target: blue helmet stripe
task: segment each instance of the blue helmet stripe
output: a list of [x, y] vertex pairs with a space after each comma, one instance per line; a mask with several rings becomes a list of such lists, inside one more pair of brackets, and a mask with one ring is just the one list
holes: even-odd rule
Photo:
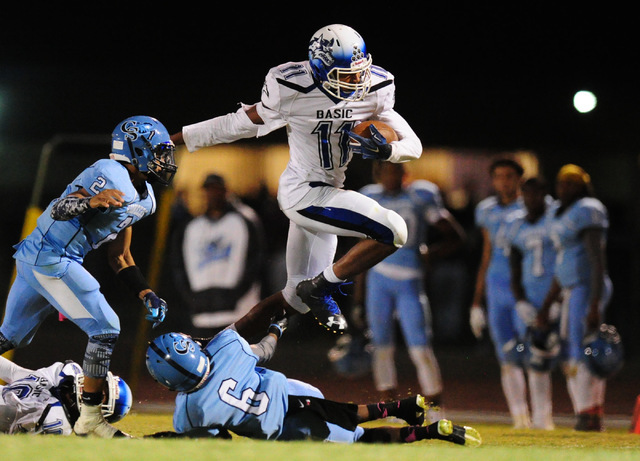
[[310, 219], [343, 229], [355, 231], [366, 235], [382, 243], [389, 244], [393, 244], [394, 240], [393, 231], [389, 228], [378, 222], [366, 216], [351, 210], [333, 207], [327, 208], [323, 207], [311, 206], [298, 211], [299, 214]]

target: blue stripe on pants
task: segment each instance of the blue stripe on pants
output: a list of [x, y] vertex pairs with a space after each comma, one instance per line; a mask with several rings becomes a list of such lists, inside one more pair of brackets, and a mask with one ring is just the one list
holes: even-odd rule
[[314, 206], [310, 206], [297, 212], [304, 217], [336, 227], [361, 233], [366, 235], [377, 241], [387, 244], [393, 245], [394, 241], [394, 236], [392, 230], [378, 222], [362, 214], [346, 209], [331, 207], [327, 208]]

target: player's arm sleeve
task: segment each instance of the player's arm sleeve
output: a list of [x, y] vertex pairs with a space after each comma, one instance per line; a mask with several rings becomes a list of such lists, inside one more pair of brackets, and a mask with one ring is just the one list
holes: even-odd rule
[[230, 143], [241, 139], [254, 137], [258, 135], [259, 125], [253, 123], [246, 111], [248, 106], [242, 105], [237, 111], [194, 124], [186, 126], [182, 128], [183, 139], [188, 150], [192, 152], [205, 147], [219, 144]]
[[402, 163], [417, 159], [422, 155], [422, 145], [421, 141], [409, 124], [400, 114], [393, 109], [387, 109], [375, 118], [390, 125], [395, 130], [398, 135], [399, 140], [391, 143], [392, 151], [388, 161], [394, 163]]
[[0, 355], [0, 379], [5, 382], [9, 384], [16, 380], [21, 379], [27, 376], [34, 371], [20, 366]]
[[[267, 74], [263, 88], [261, 101], [253, 105], [242, 104], [237, 111], [201, 122], [183, 127], [182, 134], [187, 149], [192, 152], [201, 148], [218, 144], [230, 143], [242, 139], [263, 136], [287, 124], [281, 117], [277, 109], [279, 98], [279, 87], [274, 76], [274, 69]], [[257, 123], [249, 117], [247, 112], [251, 107], [255, 109], [261, 120]]]
[[275, 352], [277, 344], [277, 338], [272, 334], [268, 334], [259, 342], [255, 344], [250, 345], [252, 351], [258, 358], [258, 365], [269, 361], [273, 356]]
[[57, 221], [68, 221], [90, 209], [90, 197], [81, 197], [72, 194], [57, 200], [50, 211], [51, 218]]

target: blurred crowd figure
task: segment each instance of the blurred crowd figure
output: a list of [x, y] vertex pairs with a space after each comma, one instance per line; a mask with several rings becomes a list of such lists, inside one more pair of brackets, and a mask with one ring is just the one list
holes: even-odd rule
[[563, 371], [566, 377], [569, 394], [577, 417], [576, 430], [589, 431], [603, 431], [603, 421], [606, 380], [597, 370], [588, 366], [592, 361], [585, 361], [584, 344], [586, 339], [598, 332], [605, 319], [606, 310], [612, 295], [613, 287], [608, 274], [606, 252], [609, 224], [608, 211], [602, 202], [595, 197], [590, 175], [577, 165], [569, 164], [562, 167], [556, 177], [557, 208], [550, 225], [550, 232], [558, 253], [552, 285], [538, 315], [538, 324], [546, 328], [551, 322], [551, 306], [558, 301], [562, 302], [560, 330], [563, 341]]
[[[491, 164], [489, 174], [495, 193], [479, 202], [476, 208], [475, 215], [476, 226], [481, 229], [483, 239], [481, 257], [470, 314], [470, 323], [473, 334], [479, 339], [483, 336], [484, 330], [487, 326], [494, 345], [496, 356], [499, 361], [502, 387], [513, 421], [514, 427], [519, 428], [529, 427], [528, 406], [526, 400], [526, 383], [523, 370], [519, 365], [518, 338], [524, 336], [524, 326], [515, 309], [515, 300], [511, 288], [511, 275], [508, 252], [508, 248], [505, 244], [503, 224], [510, 213], [523, 209], [520, 187], [524, 171], [520, 164], [510, 159], [500, 159]], [[482, 308], [483, 302], [486, 306], [486, 310]]]
[[172, 272], [177, 287], [187, 308], [193, 334], [210, 334], [212, 330], [219, 329], [239, 319], [261, 299], [266, 254], [266, 243], [261, 221], [257, 213], [228, 190], [225, 178], [217, 174], [209, 174], [201, 185], [205, 200], [205, 211], [201, 215], [191, 216], [185, 203], [179, 200], [174, 211], [181, 218], [182, 224], [178, 226], [173, 238], [172, 253]]
[[[434, 352], [431, 310], [425, 288], [425, 268], [429, 260], [434, 261], [452, 254], [460, 249], [465, 239], [465, 234], [461, 226], [445, 207], [438, 187], [432, 182], [424, 180], [414, 180], [407, 183], [404, 165], [377, 161], [373, 171], [376, 182], [361, 189], [361, 193], [372, 198], [382, 205], [397, 212], [407, 223], [408, 239], [404, 246], [365, 273], [357, 277], [354, 301], [357, 306], [363, 306], [372, 344], [372, 369], [375, 386], [385, 399], [392, 400], [398, 396], [398, 381], [395, 363], [396, 345], [396, 320], [400, 328], [410, 358], [416, 370], [421, 392], [431, 404], [429, 415], [431, 422], [440, 419], [444, 413], [442, 401], [443, 384], [439, 364]], [[437, 230], [440, 235], [438, 242], [427, 247], [427, 238], [429, 230]]]
[[[536, 179], [529, 180], [520, 188], [524, 170], [514, 160], [502, 159], [492, 164], [490, 174], [496, 194], [480, 202], [476, 210], [476, 223], [483, 233], [483, 249], [470, 316], [470, 326], [475, 336], [480, 339], [487, 325], [500, 364], [502, 385], [515, 428], [553, 429], [550, 373], [559, 363], [566, 378], [569, 393], [577, 419], [575, 429], [582, 431], [603, 431], [604, 398], [606, 378], [593, 369], [585, 358], [585, 343], [604, 323], [606, 307], [611, 297], [612, 287], [606, 265], [606, 243], [609, 224], [606, 207], [594, 195], [590, 176], [580, 167], [571, 163], [562, 167], [556, 177], [555, 200], [548, 195], [544, 182]], [[525, 371], [528, 375], [531, 403], [527, 402], [527, 382]]]
[[[505, 236], [511, 270], [511, 285], [513, 294], [516, 300], [515, 312], [525, 325], [525, 330], [521, 332], [515, 347], [528, 347], [526, 360], [518, 360], [526, 370], [530, 396], [531, 424], [533, 428], [550, 430], [554, 428], [552, 413], [551, 370], [556, 362], [560, 347], [557, 327], [558, 315], [557, 302], [552, 319], [554, 328], [547, 333], [536, 328], [536, 316], [551, 286], [554, 275], [556, 252], [549, 230], [549, 225], [556, 207], [551, 196], [547, 194], [547, 187], [545, 181], [534, 177], [526, 180], [521, 187], [524, 209], [510, 214], [505, 221]], [[524, 351], [520, 352], [515, 351], [518, 356], [524, 357]]]

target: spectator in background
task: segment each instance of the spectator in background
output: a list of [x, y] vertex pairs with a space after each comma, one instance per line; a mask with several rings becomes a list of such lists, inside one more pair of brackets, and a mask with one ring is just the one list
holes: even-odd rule
[[[379, 183], [365, 186], [360, 192], [364, 195], [372, 198], [382, 206], [397, 212], [408, 225], [407, 244], [366, 272], [366, 283], [363, 276], [357, 277], [355, 299], [364, 303], [373, 346], [373, 375], [377, 390], [381, 392], [384, 399], [392, 400], [397, 397], [397, 379], [395, 363], [395, 318], [399, 322], [410, 357], [416, 369], [421, 391], [432, 406], [429, 412], [429, 420], [435, 421], [441, 418], [441, 403], [442, 381], [438, 362], [433, 352], [431, 314], [424, 284], [424, 267], [426, 261], [435, 261], [460, 249], [466, 237], [462, 228], [444, 206], [439, 189], [434, 183], [424, 180], [417, 180], [404, 184], [405, 170], [402, 163], [376, 162], [373, 175]], [[440, 240], [427, 249], [425, 243], [428, 229], [438, 229]]]
[[605, 309], [612, 295], [612, 285], [607, 271], [606, 246], [609, 223], [607, 208], [594, 196], [590, 175], [577, 165], [567, 164], [559, 170], [556, 180], [556, 192], [559, 204], [551, 222], [551, 235], [558, 252], [554, 280], [537, 319], [542, 326], [548, 325], [551, 307], [555, 301], [563, 300], [563, 322], [560, 327], [565, 348], [563, 370], [566, 376], [568, 390], [577, 416], [576, 431], [601, 431], [606, 381], [591, 372], [583, 359], [583, 342], [586, 336], [598, 330], [604, 319]]
[[[475, 214], [476, 226], [481, 229], [483, 240], [482, 255], [470, 312], [470, 324], [473, 334], [479, 339], [483, 337], [484, 328], [488, 325], [489, 331], [500, 366], [502, 387], [513, 421], [514, 428], [528, 428], [530, 424], [526, 394], [526, 381], [517, 351], [518, 341], [518, 332], [524, 330], [523, 323], [518, 316], [515, 309], [516, 301], [511, 290], [510, 281], [509, 248], [505, 244], [503, 224], [507, 215], [512, 212], [523, 208], [520, 192], [522, 177], [524, 172], [522, 166], [514, 160], [506, 158], [494, 161], [490, 166], [489, 173], [495, 194], [481, 201], [476, 207]], [[482, 306], [486, 299], [486, 314]]]
[[553, 429], [551, 372], [557, 363], [560, 350], [557, 323], [558, 315], [554, 315], [553, 328], [542, 330], [536, 326], [536, 317], [552, 284], [556, 257], [556, 253], [549, 231], [549, 223], [556, 208], [555, 202], [547, 193], [546, 182], [539, 178], [530, 178], [522, 184], [522, 193], [525, 209], [516, 211], [507, 216], [505, 225], [506, 229], [505, 234], [510, 250], [511, 280], [512, 290], [516, 300], [515, 309], [528, 330], [521, 333], [528, 349], [527, 374], [531, 406], [532, 428], [548, 430]]
[[260, 300], [265, 253], [265, 242], [261, 222], [253, 210], [239, 200], [230, 196], [223, 177], [216, 174], [209, 174], [202, 185], [206, 203], [205, 213], [186, 222], [183, 232], [177, 232], [173, 250], [178, 262], [175, 272], [176, 282], [188, 308], [194, 334], [210, 334], [212, 329], [224, 327], [237, 320]]

